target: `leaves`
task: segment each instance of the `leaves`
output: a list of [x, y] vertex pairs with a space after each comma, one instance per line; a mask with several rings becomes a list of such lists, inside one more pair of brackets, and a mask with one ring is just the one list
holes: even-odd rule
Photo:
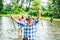
[[3, 4], [2, 0], [0, 0], [0, 12], [3, 8]]

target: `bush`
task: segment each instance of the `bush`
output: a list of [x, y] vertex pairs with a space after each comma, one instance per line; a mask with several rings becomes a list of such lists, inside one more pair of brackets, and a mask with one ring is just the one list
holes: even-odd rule
[[48, 12], [44, 10], [42, 10], [42, 14], [40, 15], [44, 16], [48, 16]]
[[37, 16], [37, 12], [38, 14], [37, 10], [29, 10], [28, 14], [32, 16]]
[[0, 13], [5, 14], [9, 13], [10, 12], [4, 9], [0, 12]]

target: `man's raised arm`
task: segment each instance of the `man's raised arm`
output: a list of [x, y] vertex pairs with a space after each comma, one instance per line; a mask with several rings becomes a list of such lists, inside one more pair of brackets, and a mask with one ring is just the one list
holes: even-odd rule
[[38, 9], [38, 13], [37, 18], [39, 21], [40, 17], [41, 11], [42, 10]]
[[[38, 13], [37, 18], [39, 20], [41, 15], [41, 11], [42, 10], [38, 9]], [[43, 23], [41, 21], [41, 23], [43, 27]]]
[[12, 16], [11, 17], [14, 21], [19, 23], [19, 21], [15, 18]]

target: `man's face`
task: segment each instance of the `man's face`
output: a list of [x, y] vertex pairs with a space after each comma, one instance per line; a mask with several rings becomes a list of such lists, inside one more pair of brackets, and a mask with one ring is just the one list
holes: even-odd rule
[[33, 23], [34, 19], [30, 18], [32, 19], [29, 19], [29, 23]]

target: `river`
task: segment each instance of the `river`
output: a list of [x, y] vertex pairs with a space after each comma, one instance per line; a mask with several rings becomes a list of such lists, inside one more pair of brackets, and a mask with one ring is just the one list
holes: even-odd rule
[[[37, 30], [36, 35], [36, 40], [60, 40], [60, 22], [56, 22], [54, 21], [51, 25], [49, 21], [43, 20], [39, 20], [41, 21], [37, 24], [36, 29]], [[6, 17], [0, 17], [0, 40], [21, 40], [21, 37], [18, 37], [18, 27], [16, 23], [14, 21], [14, 25], [13, 23], [11, 19], [12, 18]], [[14, 26], [15, 23], [15, 27]], [[43, 27], [42, 25], [43, 23]], [[14, 28], [16, 27], [16, 29]], [[42, 24], [41, 25], [41, 23], [42, 23]]]

